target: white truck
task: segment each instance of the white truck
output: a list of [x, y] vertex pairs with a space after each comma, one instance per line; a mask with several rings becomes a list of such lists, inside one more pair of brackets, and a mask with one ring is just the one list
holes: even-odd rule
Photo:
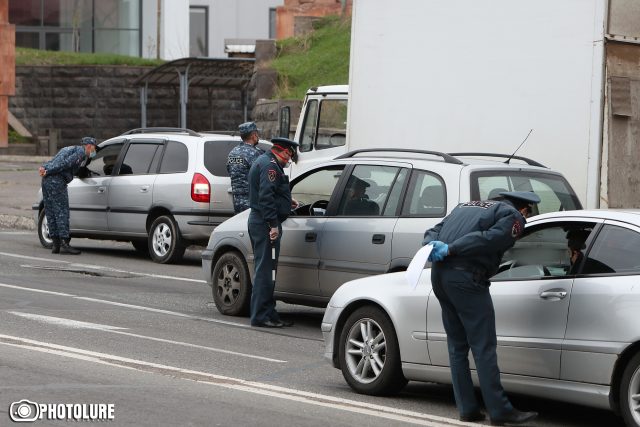
[[349, 86], [328, 86], [310, 89], [306, 95], [295, 136], [301, 147], [298, 164], [292, 167], [292, 175], [297, 175], [314, 163], [356, 149], [381, 147], [416, 148], [446, 152], [480, 152], [511, 154], [533, 130], [517, 154], [531, 158], [565, 175], [586, 207], [640, 207], [639, 129], [640, 57], [640, 4], [630, 0], [547, 0], [525, 1], [501, 0], [402, 0], [391, 5], [383, 0], [354, 0], [352, 22]]

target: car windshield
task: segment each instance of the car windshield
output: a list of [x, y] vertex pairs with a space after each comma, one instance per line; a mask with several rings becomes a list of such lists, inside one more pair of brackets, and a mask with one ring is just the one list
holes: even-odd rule
[[581, 209], [581, 204], [575, 193], [567, 181], [562, 176], [541, 172], [513, 171], [483, 171], [471, 174], [471, 194], [473, 200], [486, 200], [499, 195], [503, 191], [533, 191], [541, 198], [541, 202], [535, 207], [533, 215], [559, 211]]

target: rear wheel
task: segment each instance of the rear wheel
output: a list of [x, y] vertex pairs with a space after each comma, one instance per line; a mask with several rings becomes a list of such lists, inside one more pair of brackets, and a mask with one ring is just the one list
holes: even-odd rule
[[179, 261], [184, 254], [186, 247], [183, 242], [177, 225], [172, 217], [168, 215], [164, 215], [155, 219], [151, 226], [148, 241], [148, 249], [153, 261], [160, 263], [173, 263]]
[[39, 239], [42, 246], [48, 249], [52, 248], [53, 243], [52, 239], [49, 234], [49, 230], [44, 208], [39, 211], [38, 222], [38, 227], [37, 225], [38, 235]]
[[355, 392], [371, 395], [383, 395], [394, 394], [400, 391], [407, 383], [401, 368], [399, 346], [397, 340], [397, 336], [392, 323], [384, 312], [379, 307], [360, 307], [349, 316], [340, 334], [339, 349], [339, 361], [344, 378]]
[[620, 385], [620, 411], [627, 427], [640, 427], [640, 353], [637, 353], [628, 363], [624, 371]]
[[233, 251], [222, 255], [215, 264], [212, 274], [212, 289], [214, 301], [218, 310], [223, 314], [237, 316], [246, 316], [249, 312], [252, 287], [248, 268], [244, 259], [239, 252]]

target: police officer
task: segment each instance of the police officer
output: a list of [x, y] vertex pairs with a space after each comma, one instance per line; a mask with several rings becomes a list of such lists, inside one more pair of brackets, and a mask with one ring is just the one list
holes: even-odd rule
[[282, 229], [281, 224], [288, 217], [291, 210], [297, 203], [292, 200], [288, 178], [285, 174], [283, 168], [287, 166], [294, 155], [299, 144], [286, 138], [272, 138], [273, 148], [256, 159], [249, 172], [249, 205], [251, 209], [248, 221], [248, 229], [254, 255], [255, 269], [250, 308], [252, 326], [278, 328], [285, 326], [293, 326], [292, 322], [283, 321], [275, 309], [276, 302], [273, 295], [275, 284], [275, 271], [279, 254]]
[[39, 169], [39, 173], [42, 178], [42, 190], [45, 212], [50, 236], [53, 240], [52, 253], [71, 254], [80, 254], [79, 250], [69, 246], [69, 205], [67, 184], [72, 181], [79, 168], [90, 158], [94, 157], [96, 153], [96, 140], [91, 137], [83, 137], [80, 146], [71, 146], [62, 148], [51, 160], [43, 164]]
[[249, 187], [247, 179], [250, 168], [255, 159], [265, 152], [257, 147], [259, 140], [259, 132], [255, 122], [247, 122], [239, 125], [239, 132], [243, 142], [231, 150], [228, 156], [227, 163], [227, 170], [231, 179], [231, 184], [233, 196], [234, 210], [236, 214], [249, 208]]
[[531, 213], [533, 205], [540, 202], [540, 198], [532, 192], [500, 192], [500, 200], [476, 201], [460, 204], [440, 223], [425, 232], [423, 244], [434, 243], [429, 260], [433, 262], [431, 279], [434, 292], [441, 305], [443, 322], [447, 336], [451, 373], [456, 404], [462, 421], [481, 421], [485, 419], [476, 399], [468, 362], [468, 353], [471, 348], [475, 362], [485, 406], [494, 425], [521, 424], [537, 417], [537, 412], [522, 412], [513, 407], [502, 388], [496, 353], [497, 344], [494, 309], [489, 291], [489, 278], [497, 272], [504, 252], [513, 246], [522, 233], [527, 218]]

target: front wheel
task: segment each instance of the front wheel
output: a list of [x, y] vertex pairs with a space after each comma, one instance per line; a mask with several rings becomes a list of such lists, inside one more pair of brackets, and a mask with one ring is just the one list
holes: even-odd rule
[[214, 301], [219, 312], [226, 315], [239, 316], [246, 316], [249, 312], [252, 287], [248, 268], [244, 259], [240, 253], [234, 251], [225, 254], [220, 257], [213, 268], [212, 277], [212, 289]]
[[153, 261], [160, 263], [173, 263], [179, 261], [184, 254], [186, 247], [182, 241], [178, 227], [173, 218], [167, 215], [163, 215], [155, 219], [151, 226], [148, 241], [149, 252]]
[[53, 244], [53, 240], [49, 234], [48, 224], [44, 209], [41, 209], [39, 213], [38, 219], [38, 223], [37, 227], [39, 240], [43, 247], [48, 248], [46, 249], [51, 249]]
[[371, 307], [361, 307], [349, 316], [340, 334], [339, 349], [339, 360], [343, 376], [352, 389], [359, 393], [371, 395], [387, 395], [397, 393], [406, 385], [407, 381], [402, 372], [399, 348], [397, 336], [392, 323], [384, 312], [380, 308], [369, 306]]
[[620, 385], [620, 411], [623, 417], [626, 426], [633, 427], [640, 427], [640, 353], [637, 353], [628, 363], [624, 371]]

